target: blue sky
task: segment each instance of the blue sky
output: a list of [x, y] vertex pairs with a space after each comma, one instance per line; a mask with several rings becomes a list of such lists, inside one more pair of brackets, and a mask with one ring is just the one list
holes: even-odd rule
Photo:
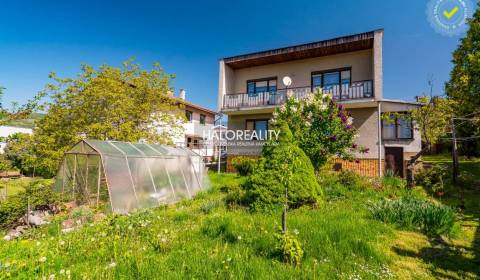
[[460, 37], [447, 37], [436, 33], [427, 20], [425, 10], [428, 2], [423, 0], [383, 1], [379, 0], [347, 1], [333, 0], [299, 1], [141, 1], [11, 1], [2, 3], [0, 21], [0, 85], [6, 87], [5, 103], [15, 101], [24, 102], [44, 87], [48, 80], [48, 73], [52, 71], [63, 77], [71, 77], [78, 74], [82, 61], [97, 66], [104, 63], [116, 65], [133, 56], [143, 67], [148, 68], [155, 62], [160, 62], [165, 71], [176, 75], [173, 85], [176, 89], [187, 88], [187, 99], [215, 110], [218, 80], [218, 59], [222, 57], [336, 37], [381, 28], [385, 28], [384, 45], [384, 97], [413, 100], [413, 97], [427, 90], [427, 78], [433, 76], [435, 84], [434, 90], [440, 94], [451, 69], [451, 54], [458, 44]]

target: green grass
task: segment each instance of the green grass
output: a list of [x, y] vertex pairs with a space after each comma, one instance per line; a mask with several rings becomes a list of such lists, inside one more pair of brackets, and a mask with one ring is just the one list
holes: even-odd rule
[[41, 180], [41, 178], [21, 177], [23, 178], [14, 179], [10, 179], [7, 181], [1, 181], [0, 184], [0, 192], [3, 196], [6, 190], [7, 197], [10, 196], [17, 194], [25, 189], [25, 187], [32, 183], [36, 181]]
[[[476, 279], [480, 269], [475, 265], [478, 258], [478, 215], [473, 210], [479, 210], [478, 201], [468, 200], [467, 207], [472, 214], [463, 213], [460, 223], [462, 229], [459, 235], [441, 242], [414, 231], [401, 231], [390, 225], [371, 219], [368, 210], [368, 204], [386, 197], [395, 199], [407, 195], [424, 198], [428, 196], [419, 188], [409, 191], [400, 187], [387, 186], [374, 188], [339, 187], [334, 181], [322, 180], [326, 195], [326, 202], [317, 209], [301, 208], [288, 212], [288, 230], [300, 241], [304, 254], [301, 264], [297, 267], [284, 263], [277, 249], [278, 242], [275, 236], [281, 225], [281, 212], [253, 213], [239, 206], [227, 207], [224, 201], [232, 186], [240, 184], [244, 179], [235, 175], [210, 173], [212, 186], [209, 191], [198, 194], [196, 198], [173, 205], [136, 213], [126, 216], [110, 216], [103, 220], [94, 222], [96, 214], [90, 210], [77, 211], [56, 216], [48, 226], [31, 230], [19, 240], [9, 241], [0, 240], [0, 278], [35, 279], [55, 275], [55, 279], [75, 279], [386, 279], [394, 278], [407, 279]], [[70, 233], [62, 233], [60, 223], [68, 217], [84, 221], [82, 227]], [[448, 198], [452, 208], [459, 198]], [[480, 199], [472, 193], [472, 199]]]
[[[283, 263], [277, 251], [275, 233], [279, 232], [282, 213], [251, 213], [242, 208], [227, 209], [223, 201], [226, 192], [220, 190], [225, 185], [237, 184], [243, 179], [232, 175], [221, 175], [211, 174], [212, 189], [193, 200], [174, 205], [125, 216], [117, 216], [95, 223], [87, 222], [82, 228], [67, 234], [61, 233], [59, 224], [66, 216], [58, 216], [49, 226], [30, 231], [23, 239], [8, 242], [0, 241], [0, 263], [4, 268], [8, 263], [8, 268], [0, 269], [0, 278], [8, 276], [23, 279], [39, 278], [55, 274], [57, 279], [62, 279], [68, 269], [72, 278], [119, 279], [223, 279], [227, 278], [242, 279], [345, 278], [359, 276], [363, 279], [389, 278], [391, 273], [389, 269], [390, 261], [385, 253], [394, 235], [390, 226], [368, 219], [366, 209], [361, 203], [342, 200], [328, 202], [322, 209], [298, 209], [288, 213], [288, 227], [292, 233], [297, 233], [305, 253], [300, 268]], [[85, 219], [91, 220], [91, 215]]]

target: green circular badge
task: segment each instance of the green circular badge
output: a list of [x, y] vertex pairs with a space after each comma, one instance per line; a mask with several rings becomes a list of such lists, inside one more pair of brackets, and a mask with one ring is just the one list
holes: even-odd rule
[[440, 34], [450, 36], [458, 35], [464, 33], [467, 29], [467, 19], [472, 17], [474, 9], [474, 6], [470, 0], [430, 0], [427, 6], [427, 10], [426, 11], [428, 19], [433, 28]]

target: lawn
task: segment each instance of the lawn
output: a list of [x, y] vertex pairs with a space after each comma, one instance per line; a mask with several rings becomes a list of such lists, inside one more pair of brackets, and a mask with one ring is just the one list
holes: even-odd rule
[[[478, 197], [469, 196], [466, 210], [460, 222], [462, 229], [453, 237], [431, 239], [417, 232], [397, 230], [394, 226], [370, 219], [367, 205], [383, 197], [400, 197], [410, 193], [415, 196], [427, 196], [420, 187], [410, 191], [402, 189], [340, 189], [326, 186], [326, 202], [316, 209], [304, 208], [288, 211], [288, 230], [299, 240], [305, 253], [301, 265], [297, 267], [284, 263], [278, 252], [276, 235], [280, 232], [281, 212], [253, 213], [239, 206], [230, 207], [225, 204], [224, 199], [231, 187], [245, 179], [231, 174], [209, 174], [213, 187], [207, 192], [201, 193], [194, 199], [169, 206], [135, 213], [128, 216], [110, 216], [100, 220], [93, 210], [81, 209], [56, 216], [48, 226], [31, 230], [20, 239], [12, 241], [0, 241], [0, 278], [34, 279], [54, 277], [58, 279], [331, 279], [437, 279], [476, 279], [479, 272], [478, 263], [479, 254], [477, 229], [478, 225]], [[62, 233], [60, 223], [69, 217], [82, 222], [82, 227], [69, 233]]]
[[1, 181], [0, 184], [0, 194], [2, 194], [2, 196], [6, 193], [7, 197], [17, 194], [22, 191], [23, 191], [26, 186], [40, 179], [40, 178], [21, 177], [23, 178], [13, 179], [9, 179], [6, 181]]

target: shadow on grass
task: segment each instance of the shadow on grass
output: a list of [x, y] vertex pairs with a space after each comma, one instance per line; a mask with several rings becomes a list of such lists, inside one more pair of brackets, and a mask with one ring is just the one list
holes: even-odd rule
[[[480, 189], [475, 188], [465, 189], [457, 191], [456, 195], [440, 201], [444, 204], [458, 210], [460, 214], [459, 221], [467, 236], [472, 241], [470, 246], [461, 245], [456, 242], [447, 241], [441, 238], [433, 238], [429, 239], [429, 246], [421, 249], [417, 252], [404, 249], [397, 247], [392, 248], [398, 255], [423, 259], [424, 262], [432, 265], [431, 270], [432, 274], [437, 278], [460, 279], [472, 278], [472, 273], [475, 279], [480, 277]], [[469, 233], [470, 229], [475, 231]]]

